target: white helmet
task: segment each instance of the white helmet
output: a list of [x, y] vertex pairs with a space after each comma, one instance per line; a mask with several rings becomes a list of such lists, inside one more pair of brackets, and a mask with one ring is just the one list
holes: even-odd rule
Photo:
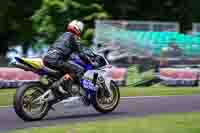
[[84, 23], [80, 21], [74, 20], [68, 24], [67, 31], [70, 32], [71, 32], [77, 35], [77, 36], [81, 36], [80, 35], [84, 28]]

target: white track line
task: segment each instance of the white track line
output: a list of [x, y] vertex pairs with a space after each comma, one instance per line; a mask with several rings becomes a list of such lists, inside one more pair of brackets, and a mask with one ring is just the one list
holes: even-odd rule
[[0, 106], [0, 108], [10, 108], [14, 106], [10, 105], [8, 106]]
[[156, 98], [165, 97], [169, 97], [167, 96], [133, 96], [131, 97], [121, 97], [121, 99], [132, 99], [145, 98]]
[[193, 95], [170, 95], [156, 96], [133, 96], [125, 97], [121, 97], [121, 99], [132, 99], [145, 98], [156, 98], [169, 97], [180, 97], [193, 96], [200, 96], [199, 94], [195, 94]]
[[[162, 96], [134, 96], [132, 97], [121, 97], [122, 100], [134, 99], [145, 98], [160, 98]], [[5, 108], [14, 107], [11, 105], [7, 105], [9, 106], [0, 106], [0, 108]]]
[[[121, 97], [121, 100], [136, 99], [140, 99], [147, 98], [155, 98], [168, 97], [178, 97], [191, 96], [200, 96], [200, 95], [169, 95], [165, 96], [139, 96], [125, 97]], [[0, 108], [10, 108], [14, 106], [10, 105], [8, 106], [0, 106]]]

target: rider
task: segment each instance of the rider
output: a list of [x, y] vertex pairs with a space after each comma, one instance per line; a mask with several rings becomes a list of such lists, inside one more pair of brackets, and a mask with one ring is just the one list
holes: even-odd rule
[[[65, 74], [60, 80], [56, 82], [51, 86], [55, 93], [65, 93], [70, 90], [68, 89], [70, 86], [71, 84], [72, 86], [72, 81], [76, 80], [78, 81], [82, 76], [84, 72], [84, 69], [80, 66], [68, 60], [72, 53], [76, 53], [80, 55], [78, 56], [85, 61], [89, 61], [89, 59], [85, 56], [81, 50], [80, 45], [80, 35], [83, 30], [84, 26], [83, 22], [75, 20], [71, 22], [70, 22], [66, 28], [66, 31], [59, 37], [58, 38], [50, 48], [45, 56], [44, 55], [43, 61], [44, 65], [52, 69], [58, 70], [64, 73]], [[65, 86], [69, 86], [69, 87], [66, 88]]]

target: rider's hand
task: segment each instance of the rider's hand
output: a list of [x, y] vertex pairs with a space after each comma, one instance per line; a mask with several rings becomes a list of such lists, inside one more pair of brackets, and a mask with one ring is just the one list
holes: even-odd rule
[[90, 58], [86, 55], [82, 53], [79, 53], [79, 56], [81, 60], [88, 64], [90, 64], [91, 63]]

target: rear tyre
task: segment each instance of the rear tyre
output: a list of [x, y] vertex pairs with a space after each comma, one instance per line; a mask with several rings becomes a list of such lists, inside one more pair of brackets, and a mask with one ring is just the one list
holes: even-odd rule
[[94, 108], [99, 112], [103, 113], [107, 113], [111, 112], [118, 106], [120, 99], [120, 92], [118, 87], [114, 81], [111, 81], [110, 86], [111, 90], [113, 94], [112, 97], [107, 97], [109, 100], [110, 101], [106, 103], [101, 101], [105, 101], [101, 99], [103, 98], [103, 99], [106, 97], [103, 97], [99, 94], [101, 94], [101, 90], [99, 88], [96, 93], [96, 94], [92, 96], [92, 99], [94, 99], [94, 102], [92, 103]]
[[[16, 113], [19, 117], [25, 121], [35, 121], [43, 119], [48, 113], [48, 112], [50, 108], [48, 103], [44, 103], [40, 105], [34, 104], [31, 102], [35, 99], [42, 95], [45, 91], [44, 87], [42, 84], [38, 83], [29, 83], [31, 84], [26, 84], [21, 86], [21, 87], [16, 90], [16, 94], [14, 96], [14, 109]], [[36, 111], [34, 114], [34, 110], [36, 110]], [[37, 111], [37, 109], [38, 109], [40, 110]], [[27, 93], [30, 92], [30, 94]], [[32, 94], [31, 92], [32, 90]]]

